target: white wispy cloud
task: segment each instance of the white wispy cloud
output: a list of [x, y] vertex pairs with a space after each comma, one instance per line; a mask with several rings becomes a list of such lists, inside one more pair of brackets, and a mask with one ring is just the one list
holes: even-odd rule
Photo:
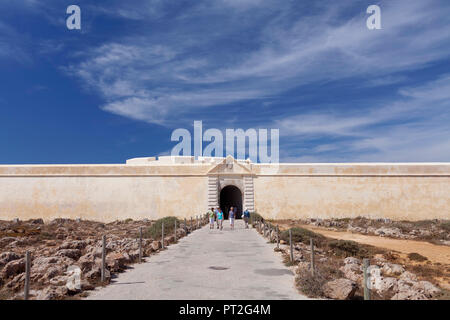
[[[373, 106], [367, 114], [349, 115], [312, 113], [294, 118], [277, 119], [272, 125], [280, 127], [280, 132], [287, 136], [287, 142], [281, 149], [285, 151], [282, 155], [283, 161], [312, 161], [316, 162], [343, 161], [403, 161], [407, 162], [420, 161], [435, 161], [440, 158], [442, 162], [450, 160], [450, 75], [445, 75], [436, 80], [431, 81], [420, 86], [404, 88], [399, 91], [399, 96], [396, 100], [385, 102], [385, 104]], [[314, 146], [299, 148], [299, 145], [306, 144], [316, 138], [321, 138], [324, 142], [315, 142]], [[330, 144], [329, 138], [333, 138], [334, 142]]]
[[[367, 77], [367, 85], [374, 86], [402, 80], [389, 76], [400, 71], [419, 69], [434, 61], [448, 57], [450, 50], [450, 29], [445, 21], [446, 11], [438, 6], [439, 1], [424, 2], [412, 1], [406, 6], [398, 2], [382, 2], [383, 30], [370, 31], [365, 26], [365, 9], [345, 20], [339, 18], [343, 11], [348, 9], [351, 3], [341, 6], [339, 10], [334, 6], [327, 6], [321, 1], [318, 5], [322, 10], [310, 15], [293, 15], [288, 4], [283, 6], [271, 1], [265, 2], [262, 9], [260, 1], [223, 1], [199, 2], [194, 6], [185, 9], [179, 17], [173, 17], [176, 26], [186, 26], [186, 31], [178, 28], [162, 33], [160, 37], [148, 35], [108, 43], [84, 52], [82, 61], [67, 68], [104, 97], [106, 103], [100, 107], [105, 110], [135, 119], [161, 124], [173, 121], [173, 113], [186, 115], [200, 106], [207, 117], [209, 107], [251, 100], [260, 100], [279, 95], [287, 90], [312, 83], [321, 83], [357, 77]], [[211, 12], [217, 14], [219, 7], [227, 17], [219, 16], [224, 22], [224, 28], [204, 33], [204, 29], [195, 27], [195, 19]], [[259, 28], [253, 43], [243, 44], [237, 53], [223, 45], [216, 49], [213, 43], [239, 42], [238, 34]], [[164, 14], [166, 9], [159, 1], [151, 2], [153, 11], [141, 7], [140, 13], [148, 18], [157, 14]], [[327, 121], [327, 115], [313, 116], [301, 115], [304, 120], [301, 127], [316, 126], [315, 122]], [[329, 128], [342, 133], [347, 125], [340, 123]], [[246, 18], [244, 26], [230, 25], [230, 21]], [[258, 19], [268, 13], [270, 8], [273, 12], [262, 26]], [[365, 119], [353, 118], [348, 125], [355, 126]], [[176, 25], [177, 19], [182, 19], [182, 23]]]

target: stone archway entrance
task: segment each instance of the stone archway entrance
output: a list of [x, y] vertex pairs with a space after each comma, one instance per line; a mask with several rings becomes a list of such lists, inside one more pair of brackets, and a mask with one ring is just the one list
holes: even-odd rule
[[237, 207], [236, 216], [237, 220], [241, 217], [242, 213], [242, 194], [239, 188], [233, 185], [228, 185], [223, 188], [220, 193], [219, 199], [220, 203], [220, 208], [223, 210], [225, 219], [228, 219], [228, 213], [231, 207]]

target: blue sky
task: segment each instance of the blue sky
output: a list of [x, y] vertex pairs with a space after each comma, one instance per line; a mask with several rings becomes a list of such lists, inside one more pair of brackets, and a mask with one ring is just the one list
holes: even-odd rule
[[[286, 162], [381, 162], [450, 161], [450, 2], [445, 0], [376, 1], [194, 0], [190, 1], [146, 0], [127, 1], [1, 0], [0, 8], [0, 163], [123, 163], [127, 158], [168, 154], [175, 143], [170, 141], [171, 132], [178, 127], [192, 130], [193, 120], [202, 120], [204, 128], [276, 128], [280, 130], [280, 161]], [[82, 14], [82, 31], [66, 29], [66, 8], [72, 4], [80, 5]], [[382, 30], [368, 30], [366, 8], [373, 3], [381, 6]]]

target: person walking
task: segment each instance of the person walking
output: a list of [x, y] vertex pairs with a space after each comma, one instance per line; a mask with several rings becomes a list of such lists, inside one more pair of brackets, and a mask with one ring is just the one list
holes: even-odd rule
[[217, 224], [217, 228], [221, 230], [223, 229], [223, 212], [219, 207], [217, 214], [217, 218], [216, 220]]
[[229, 213], [230, 226], [233, 231], [234, 227], [235, 213], [235, 212], [233, 208], [234, 207], [231, 207]]
[[243, 216], [243, 217], [245, 224], [245, 228], [248, 229], [249, 227], [248, 222], [249, 224], [250, 213], [248, 209], [246, 208], [242, 216]]
[[210, 223], [210, 229], [214, 229], [215, 217], [216, 215], [214, 211], [214, 208], [210, 208], [209, 212], [208, 210], [208, 215]]

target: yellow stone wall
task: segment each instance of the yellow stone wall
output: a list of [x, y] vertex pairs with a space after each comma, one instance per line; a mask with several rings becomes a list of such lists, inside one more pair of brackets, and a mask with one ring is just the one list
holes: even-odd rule
[[34, 218], [42, 218], [49, 220], [60, 217], [75, 219], [79, 217], [83, 219], [105, 221], [123, 220], [128, 218], [137, 219], [147, 218], [152, 219], [174, 215], [188, 218], [205, 212], [205, 199], [207, 185], [205, 177], [160, 177], [156, 176], [138, 177], [94, 177], [0, 177], [0, 219], [8, 220], [18, 217], [23, 220]]
[[450, 219], [450, 163], [412, 164], [385, 163], [381, 164], [282, 164], [278, 166], [226, 159], [232, 166], [224, 164], [223, 160], [198, 162], [190, 159], [160, 161], [132, 161], [128, 164], [104, 165], [0, 165], [0, 219], [19, 219], [42, 218], [48, 220], [59, 217], [109, 221], [128, 218], [137, 219], [147, 218], [152, 219], [171, 215], [189, 217], [205, 213], [208, 199], [208, 176], [239, 178], [253, 177], [254, 201], [256, 211], [266, 217], [275, 219], [316, 217], [320, 218], [365, 216], [375, 218], [385, 217], [397, 220]]
[[255, 208], [257, 212], [268, 218], [338, 218], [364, 216], [374, 218], [388, 218], [396, 220], [450, 219], [450, 178], [434, 176], [428, 177], [412, 176], [289, 176], [285, 177], [261, 176], [254, 179], [255, 199]]

